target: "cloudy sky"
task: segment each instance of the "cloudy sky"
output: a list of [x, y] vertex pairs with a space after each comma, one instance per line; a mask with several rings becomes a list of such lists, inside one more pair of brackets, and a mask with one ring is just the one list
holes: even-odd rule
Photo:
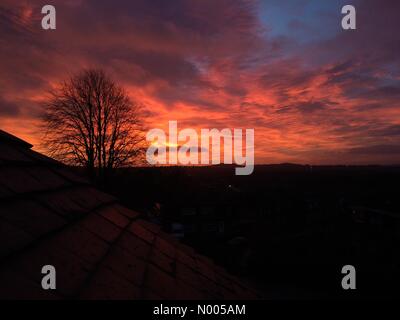
[[[144, 104], [148, 128], [167, 128], [168, 120], [177, 120], [179, 128], [254, 128], [256, 163], [291, 162], [317, 164], [400, 164], [400, 1], [396, 0], [264, 0], [137, 0], [115, 1], [79, 0], [24, 1], [0, 0], [0, 128], [36, 144], [41, 140], [37, 126], [42, 102], [49, 90], [62, 80], [85, 67], [101, 67], [127, 89], [132, 98]], [[57, 9], [57, 29], [52, 31], [41, 30], [41, 6], [52, 3]], [[350, 3], [357, 8], [357, 30], [345, 31], [341, 28], [341, 7]]]

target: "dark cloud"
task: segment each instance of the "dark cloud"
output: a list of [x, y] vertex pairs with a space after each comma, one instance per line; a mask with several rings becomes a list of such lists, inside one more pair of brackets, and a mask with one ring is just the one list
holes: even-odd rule
[[0, 96], [0, 116], [17, 116], [20, 112], [20, 110], [17, 104], [6, 100]]
[[308, 102], [303, 102], [296, 105], [295, 108], [299, 111], [303, 113], [313, 113], [313, 112], [325, 110], [327, 108], [327, 104], [325, 104], [322, 102], [315, 101], [312, 101]]
[[327, 74], [331, 74], [334, 75], [340, 73], [346, 72], [350, 70], [354, 67], [355, 63], [355, 61], [353, 60], [349, 60], [347, 61], [338, 63], [332, 67], [327, 70], [326, 71]]
[[400, 125], [396, 125], [398, 124], [394, 125], [382, 125], [382, 126], [378, 128], [374, 128], [367, 131], [369, 136], [376, 137], [400, 137]]
[[389, 144], [384, 144], [386, 145], [376, 145], [359, 147], [350, 149], [349, 153], [356, 155], [400, 155], [400, 145], [398, 144], [393, 145]]

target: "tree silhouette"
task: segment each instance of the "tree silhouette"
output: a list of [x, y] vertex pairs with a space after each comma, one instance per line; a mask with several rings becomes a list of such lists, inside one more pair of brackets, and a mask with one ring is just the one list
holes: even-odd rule
[[87, 69], [71, 77], [62, 83], [58, 88], [51, 91], [48, 101], [44, 104], [43, 125], [45, 127], [44, 146], [51, 156], [67, 164], [84, 166], [88, 168], [91, 174], [98, 173], [102, 176], [111, 169], [135, 164], [143, 159], [144, 149], [144, 137], [139, 105], [131, 101], [123, 88], [115, 83], [104, 71], [96, 69]]

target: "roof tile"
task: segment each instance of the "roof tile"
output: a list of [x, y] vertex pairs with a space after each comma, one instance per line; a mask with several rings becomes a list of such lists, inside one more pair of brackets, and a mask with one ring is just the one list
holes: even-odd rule
[[198, 267], [195, 260], [192, 256], [187, 254], [184, 252], [179, 250], [178, 252], [177, 250], [177, 260], [189, 267], [197, 271]]
[[151, 247], [149, 244], [142, 240], [138, 237], [134, 235], [129, 232], [124, 232], [120, 238], [117, 243], [117, 245], [127, 250], [132, 254], [142, 259], [147, 260], [150, 253]]
[[82, 227], [77, 226], [73, 226], [63, 231], [57, 235], [54, 240], [59, 245], [69, 250], [78, 256], [92, 265], [97, 264], [101, 258], [105, 255], [109, 247], [106, 242], [101, 239], [86, 229]]
[[138, 299], [140, 296], [140, 289], [136, 287], [131, 283], [127, 280], [119, 276], [108, 268], [101, 267], [94, 275], [90, 282], [88, 286], [83, 289], [81, 296], [82, 299], [110, 300], [123, 300]]
[[207, 278], [200, 274], [199, 275], [199, 279], [202, 285], [200, 287], [202, 291], [206, 296], [211, 298], [214, 299], [220, 299], [222, 298], [222, 294], [220, 293], [219, 288], [216, 283]]
[[54, 166], [52, 169], [55, 173], [61, 176], [65, 179], [72, 183], [79, 184], [89, 184], [89, 180], [84, 177], [85, 176], [80, 176], [72, 172], [71, 171], [68, 167], [60, 165], [58, 166]]
[[175, 249], [180, 246], [181, 243], [180, 243], [178, 239], [171, 235], [165, 232], [161, 232], [157, 235], [158, 237], [158, 238], [162, 239], [169, 243], [170, 245], [175, 247]]
[[158, 250], [154, 248], [152, 249], [150, 256], [150, 261], [162, 269], [166, 272], [172, 274], [175, 272], [175, 260], [172, 259]]
[[145, 282], [144, 286], [148, 288], [158, 295], [164, 298], [174, 299], [176, 295], [175, 287], [176, 283], [174, 278], [155, 266], [149, 265], [146, 273]]
[[114, 247], [110, 253], [104, 261], [103, 265], [108, 267], [120, 276], [127, 279], [137, 286], [141, 286], [142, 284], [147, 263], [143, 260], [136, 257], [128, 251], [119, 247]]
[[105, 194], [96, 190], [91, 187], [76, 187], [63, 190], [59, 190], [54, 192], [42, 194], [37, 197], [39, 201], [65, 217], [73, 220], [81, 217], [85, 213], [98, 208], [103, 205], [113, 201], [114, 198], [110, 196], [104, 196]]
[[192, 248], [188, 246], [183, 244], [179, 244], [178, 250], [179, 249], [181, 251], [185, 252], [186, 254], [191, 256], [194, 255], [195, 255], [195, 250]]
[[237, 295], [238, 296], [234, 291], [226, 289], [225, 287], [219, 287], [218, 289], [223, 299], [228, 300], [233, 300], [237, 299]]
[[150, 300], [164, 300], [164, 298], [163, 298], [149, 289], [150, 288], [143, 288], [142, 291], [141, 299]]
[[188, 284], [196, 288], [197, 288], [201, 287], [201, 283], [197, 272], [190, 268], [184, 264], [177, 261], [176, 266], [176, 278], [183, 281]]
[[100, 191], [92, 187], [81, 187], [72, 189], [69, 193], [70, 198], [74, 201], [79, 205], [87, 210], [92, 210], [96, 208], [101, 205], [106, 204], [113, 202], [115, 198]]
[[137, 222], [139, 224], [154, 234], [158, 234], [160, 232], [161, 228], [160, 226], [153, 223], [151, 223], [142, 219], [138, 219]]
[[0, 258], [22, 248], [28, 244], [33, 241], [33, 237], [19, 228], [15, 227], [3, 220], [0, 220]]
[[151, 244], [153, 241], [155, 237], [153, 233], [149, 231], [139, 224], [135, 222], [133, 222], [129, 227], [129, 231], [143, 240]]
[[14, 202], [6, 204], [0, 205], [0, 217], [6, 220], [11, 224], [20, 228], [34, 236], [39, 236], [65, 225], [66, 221], [56, 214], [41, 205], [30, 200], [26, 200], [24, 201]]
[[38, 283], [40, 283], [43, 276], [41, 272], [42, 266], [49, 265], [55, 266], [57, 278], [57, 292], [65, 296], [73, 296], [83, 284], [88, 275], [91, 268], [89, 264], [71, 252], [59, 246], [55, 242], [47, 241], [42, 245], [41, 245], [13, 260], [12, 264], [16, 270], [20, 270], [22, 272], [28, 277]]
[[179, 281], [177, 281], [175, 297], [176, 299], [185, 300], [198, 300], [205, 299], [206, 297], [203, 293], [195, 288], [184, 283]]
[[232, 282], [229, 278], [218, 272], [215, 273], [216, 281], [219, 285], [224, 287], [229, 290], [233, 291], [234, 289]]
[[31, 158], [27, 156], [17, 148], [10, 145], [0, 143], [0, 159], [6, 162], [33, 162]]
[[36, 179], [27, 172], [26, 169], [17, 167], [13, 168], [5, 167], [0, 167], [0, 185], [4, 186], [8, 189], [12, 191], [17, 194], [27, 193], [32, 192], [46, 190], [46, 186], [38, 180]]
[[124, 228], [129, 224], [130, 220], [126, 217], [115, 210], [115, 205], [111, 205], [113, 206], [108, 206], [98, 209], [97, 212], [102, 216], [110, 221], [120, 228]]
[[85, 217], [79, 225], [83, 226], [107, 242], [111, 243], [115, 241], [115, 239], [121, 234], [121, 229], [109, 221], [99, 215], [92, 213]]
[[66, 186], [71, 185], [69, 182], [60, 176], [56, 174], [50, 169], [45, 167], [39, 166], [36, 167], [32, 167], [24, 168], [24, 169], [28, 175], [32, 177], [36, 180], [40, 182], [44, 189], [55, 189]]
[[157, 237], [154, 243], [155, 247], [156, 248], [166, 255], [172, 258], [175, 258], [176, 254], [176, 247], [169, 242], [160, 237]]
[[44, 155], [33, 150], [25, 148], [22, 148], [24, 149], [19, 150], [33, 160], [51, 166], [51, 165], [55, 165], [59, 166], [61, 164], [55, 160]]
[[131, 219], [137, 218], [139, 215], [139, 213], [135, 211], [131, 210], [120, 205], [115, 205], [115, 209], [120, 213]]
[[209, 279], [215, 282], [216, 281], [214, 268], [213, 267], [211, 264], [208, 264], [203, 261], [200, 261], [197, 255], [196, 260], [197, 266], [200, 273]]

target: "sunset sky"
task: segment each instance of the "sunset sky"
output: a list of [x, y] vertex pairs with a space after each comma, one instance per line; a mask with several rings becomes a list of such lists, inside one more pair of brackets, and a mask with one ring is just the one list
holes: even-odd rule
[[[28, 1], [0, 0], [0, 128], [37, 145], [40, 140], [40, 132], [37, 126], [43, 100], [49, 89], [72, 74], [86, 67], [101, 67], [129, 91], [130, 97], [144, 105], [148, 128], [167, 128], [169, 120], [177, 120], [179, 128], [255, 128], [255, 160], [257, 164], [287, 162], [315, 164], [400, 164], [400, 1], [396, 0], [253, 0], [160, 0], [94, 1], [76, 0]], [[341, 27], [341, 7], [352, 3], [357, 9], [357, 30], [344, 31]], [[41, 30], [41, 7], [46, 4], [55, 5], [57, 12], [57, 30]]]

